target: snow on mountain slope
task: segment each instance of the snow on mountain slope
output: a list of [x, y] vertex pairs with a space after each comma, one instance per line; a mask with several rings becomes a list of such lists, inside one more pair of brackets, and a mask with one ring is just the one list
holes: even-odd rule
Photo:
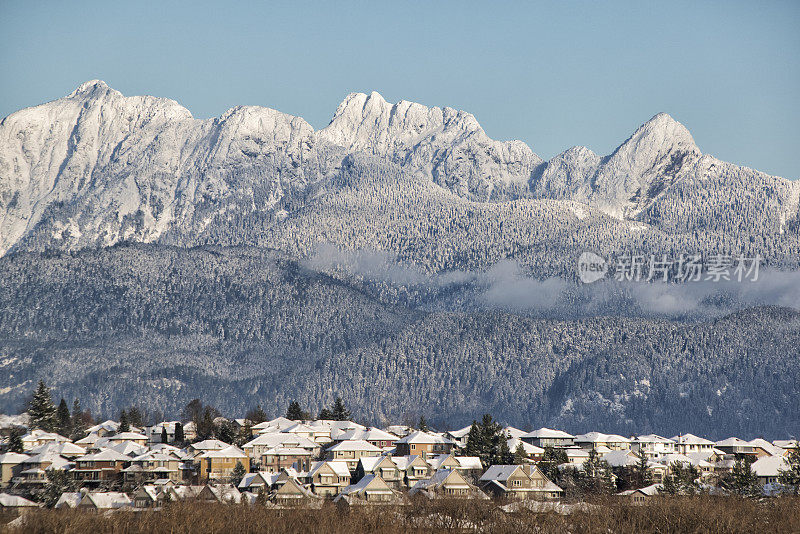
[[[0, 256], [11, 250], [75, 249], [111, 245], [126, 240], [188, 246], [207, 244], [277, 246], [273, 238], [293, 249], [309, 250], [311, 235], [325, 239], [326, 215], [314, 205], [339, 205], [334, 196], [347, 193], [340, 186], [355, 177], [345, 166], [350, 155], [368, 156], [392, 164], [388, 168], [370, 162], [358, 178], [390, 173], [389, 179], [366, 187], [393, 212], [414, 203], [400, 197], [425, 193], [424, 215], [444, 226], [455, 208], [466, 216], [506, 213], [520, 234], [534, 234], [508, 243], [507, 228], [497, 233], [483, 250], [495, 249], [493, 256], [520, 252], [517, 246], [552, 248], [556, 236], [569, 236], [574, 215], [603, 212], [648, 230], [639, 241], [674, 241], [648, 232], [720, 232], [714, 239], [762, 243], [762, 249], [779, 258], [789, 254], [798, 239], [798, 187], [789, 181], [719, 161], [700, 152], [686, 128], [666, 114], [657, 114], [610, 155], [602, 158], [585, 147], [574, 147], [545, 163], [520, 141], [492, 141], [470, 113], [408, 102], [388, 103], [377, 93], [347, 95], [326, 128], [316, 132], [305, 120], [264, 107], [237, 106], [216, 119], [198, 120], [173, 100], [151, 97], [126, 97], [97, 80], [85, 83], [65, 98], [14, 113], [0, 122]], [[383, 247], [414, 258], [419, 254], [401, 247], [422, 246], [420, 241], [395, 241], [391, 225], [375, 229], [376, 219], [362, 220], [363, 227], [350, 229], [354, 241], [384, 235]], [[476, 228], [466, 226], [448, 231], [454, 245], [447, 255], [469, 264], [467, 241], [486, 239]], [[597, 231], [629, 233], [629, 223], [609, 231], [608, 219], [589, 216], [582, 225], [599, 224]], [[303, 235], [275, 229], [295, 217], [303, 219]], [[356, 194], [351, 214], [370, 210], [372, 199]], [[424, 214], [418, 211], [390, 218], [382, 224], [394, 225], [408, 217], [418, 219]], [[391, 191], [387, 185], [402, 175], [408, 187]], [[486, 208], [486, 203], [504, 205], [499, 211]], [[458, 197], [474, 204], [453, 204]], [[532, 205], [530, 198], [546, 200]]]
[[489, 139], [472, 114], [450, 108], [428, 107], [405, 100], [391, 105], [376, 91], [369, 95], [351, 92], [339, 106], [330, 124], [319, 132], [320, 138], [344, 147], [348, 152], [364, 152], [385, 157], [432, 178], [435, 183], [452, 190], [461, 196], [478, 200], [501, 199], [518, 196], [526, 190], [532, 169], [543, 162], [527, 145], [519, 141], [502, 142]]
[[[195, 120], [188, 111], [172, 100], [152, 97], [125, 97], [99, 80], [85, 83], [65, 98], [14, 113], [0, 122], [0, 255], [22, 239], [38, 234], [38, 240], [63, 240], [67, 245], [110, 244], [123, 239], [154, 241], [171, 225], [186, 225], [200, 231], [204, 219], [225, 207], [213, 202], [232, 195], [248, 201], [256, 209], [274, 205], [288, 187], [305, 187], [304, 160], [312, 159], [315, 144], [313, 127], [301, 119], [266, 108], [235, 107], [217, 119]], [[252, 182], [231, 192], [229, 176], [234, 170], [239, 176], [254, 173]], [[263, 188], [266, 181], [265, 200], [254, 198], [253, 189]], [[198, 213], [199, 204], [206, 204], [207, 213]]]

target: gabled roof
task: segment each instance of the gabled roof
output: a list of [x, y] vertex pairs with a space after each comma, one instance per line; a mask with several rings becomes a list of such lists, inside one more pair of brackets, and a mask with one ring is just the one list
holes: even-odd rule
[[349, 440], [345, 441], [342, 441], [328, 448], [327, 451], [366, 451], [380, 453], [381, 449], [364, 440]]
[[341, 460], [333, 460], [331, 461], [322, 461], [314, 462], [310, 467], [307, 475], [309, 478], [314, 476], [319, 470], [325, 466], [329, 467], [333, 471], [336, 476], [343, 477], [350, 477], [350, 471], [345, 461]]
[[604, 461], [608, 462], [611, 467], [620, 467], [636, 465], [639, 461], [639, 459], [635, 454], [628, 450], [620, 450], [618, 451], [613, 451], [604, 455], [602, 458]]
[[762, 438], [757, 438], [750, 441], [749, 444], [755, 447], [760, 448], [772, 456], [782, 456], [785, 451]]
[[679, 444], [690, 445], [708, 445], [713, 446], [714, 442], [704, 438], [693, 435], [693, 434], [689, 433], [671, 437], [671, 440]]
[[748, 442], [736, 437], [730, 437], [726, 439], [721, 441], [717, 441], [714, 446], [721, 447], [744, 446], [751, 446]]
[[421, 444], [452, 444], [452, 441], [439, 435], [420, 431], [415, 431], [399, 439], [396, 443]]
[[17, 495], [12, 495], [5, 493], [0, 493], [0, 508], [10, 508], [33, 507], [37, 507], [41, 505]]
[[399, 437], [395, 435], [373, 427], [365, 429], [354, 429], [348, 430], [343, 433], [338, 435], [336, 439], [341, 441], [348, 440], [383, 441], [395, 441], [399, 439]]
[[575, 436], [561, 430], [551, 429], [544, 427], [533, 431], [523, 435], [520, 437], [529, 438], [535, 438], [544, 439], [548, 438], [555, 439], [565, 439], [574, 438]]
[[133, 460], [132, 458], [113, 449], [105, 448], [95, 453], [89, 454], [76, 458], [75, 462], [92, 461], [121, 461], [125, 462]]
[[237, 447], [233, 445], [231, 445], [222, 449], [210, 450], [200, 455], [199, 458], [248, 458], [247, 454]]
[[70, 442], [48, 442], [34, 448], [29, 451], [32, 454], [36, 454], [46, 452], [52, 452], [61, 455], [65, 454], [68, 455], [82, 455], [86, 453], [86, 450], [82, 447]]
[[216, 439], [208, 439], [202, 441], [191, 444], [190, 447], [196, 450], [201, 451], [214, 450], [218, 450], [225, 449], [231, 445]]
[[503, 482], [507, 481], [514, 473], [519, 472], [528, 477], [527, 473], [518, 465], [491, 465], [480, 478], [479, 480], [484, 482], [492, 480]]
[[79, 503], [82, 497], [83, 496], [81, 492], [63, 492], [54, 506], [54, 508], [75, 508]]
[[0, 455], [0, 464], [18, 464], [23, 462], [29, 458], [30, 455], [13, 452], [7, 452]]
[[126, 493], [118, 492], [89, 492], [84, 495], [79, 504], [80, 505], [84, 505], [87, 500], [93, 504], [97, 509], [115, 509], [131, 505], [131, 500]]
[[624, 496], [630, 495], [634, 493], [641, 493], [648, 496], [652, 496], [658, 494], [661, 489], [663, 488], [663, 484], [657, 483], [646, 487], [638, 489], [631, 489], [627, 490], [617, 493], [617, 495]]
[[281, 445], [299, 447], [310, 449], [315, 449], [320, 445], [304, 436], [290, 433], [268, 433], [266, 434], [261, 434], [245, 444], [242, 448], [247, 449], [257, 446], [275, 447]]
[[121, 432], [109, 437], [112, 441], [133, 440], [148, 440], [147, 436], [139, 433], [133, 432]]
[[447, 432], [447, 433], [455, 438], [460, 438], [464, 437], [468, 435], [471, 429], [472, 425], [467, 425], [467, 426], [457, 430], [452, 430]]
[[363, 477], [358, 483], [348, 486], [342, 489], [341, 493], [345, 495], [351, 495], [369, 492], [370, 491], [381, 493], [393, 494], [395, 493], [379, 475], [369, 474]]
[[638, 436], [632, 441], [640, 443], [666, 443], [664, 444], [674, 443], [674, 441], [670, 439], [654, 434], [648, 434], [646, 435]]
[[576, 435], [575, 440], [576, 443], [631, 443], [630, 439], [620, 435], [606, 434], [599, 432], [593, 431], [588, 433]]
[[752, 463], [751, 468], [757, 477], [775, 477], [779, 476], [781, 470], [787, 470], [789, 466], [787, 459], [782, 456], [765, 456]]

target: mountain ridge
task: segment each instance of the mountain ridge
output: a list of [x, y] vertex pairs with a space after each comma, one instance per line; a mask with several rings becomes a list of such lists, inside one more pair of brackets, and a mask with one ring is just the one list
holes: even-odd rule
[[[208, 243], [208, 233], [231, 218], [250, 217], [260, 236], [319, 197], [337, 190], [331, 187], [347, 156], [357, 154], [380, 158], [397, 166], [397, 172], [415, 176], [461, 198], [484, 205], [527, 199], [566, 201], [562, 209], [588, 213], [595, 209], [621, 221], [635, 221], [655, 232], [695, 232], [705, 226], [718, 226], [732, 207], [737, 216], [756, 213], [759, 217], [747, 225], [750, 234], [795, 233], [800, 184], [720, 161], [701, 153], [687, 129], [664, 112], [657, 114], [641, 126], [610, 155], [601, 157], [584, 147], [573, 147], [545, 162], [521, 141], [494, 141], [486, 135], [473, 115], [450, 108], [429, 107], [406, 101], [390, 104], [377, 93], [351, 93], [342, 101], [327, 127], [317, 130], [300, 117], [259, 106], [236, 106], [213, 119], [198, 119], [174, 100], [152, 97], [126, 97], [98, 79], [83, 83], [67, 97], [16, 112], [0, 121], [0, 255], [16, 250], [72, 249], [89, 246], [106, 246], [125, 240], [191, 245]], [[684, 217], [689, 202], [698, 204], [704, 212], [695, 217]], [[741, 223], [724, 224], [723, 232], [740, 231]], [[710, 198], [709, 187], [719, 191]], [[576, 201], [587, 208], [574, 209]]]

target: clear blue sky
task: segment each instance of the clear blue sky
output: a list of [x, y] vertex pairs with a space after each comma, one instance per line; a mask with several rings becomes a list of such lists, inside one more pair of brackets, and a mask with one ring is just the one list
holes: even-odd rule
[[162, 2], [49, 2], [0, 0], [0, 116], [67, 94], [83, 81], [99, 77], [125, 94], [150, 94], [175, 98], [197, 117], [212, 117], [237, 104], [263, 105], [303, 117], [317, 128], [325, 125], [347, 92], [378, 90], [389, 102], [403, 99], [470, 110], [493, 138], [523, 140], [545, 159], [577, 143], [606, 155], [656, 112], [665, 111], [689, 127], [702, 151], [724, 159], [790, 178], [800, 178], [800, 3], [795, 0], [759, 2], [555, 2], [522, 4], [454, 2], [336, 3]]

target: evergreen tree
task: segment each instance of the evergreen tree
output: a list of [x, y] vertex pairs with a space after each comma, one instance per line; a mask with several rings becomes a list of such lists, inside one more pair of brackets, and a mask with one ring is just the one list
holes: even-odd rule
[[523, 444], [520, 442], [517, 446], [514, 452], [514, 459], [513, 463], [520, 465], [528, 463], [528, 456], [524, 448]]
[[648, 465], [648, 460], [646, 455], [643, 452], [638, 455], [638, 460], [634, 470], [636, 488], [638, 489], [652, 485], [653, 477]]
[[[292, 420], [298, 421], [311, 419], [310, 413], [302, 409], [301, 405], [296, 401], [291, 401], [286, 413], [286, 418]], [[319, 418], [322, 418], [322, 413]], [[331, 419], [328, 416], [327, 419]]]
[[76, 484], [71, 474], [63, 470], [51, 469], [46, 471], [46, 481], [42, 492], [38, 494], [38, 500], [51, 509], [55, 505], [63, 493], [76, 490]]
[[474, 421], [467, 438], [467, 444], [465, 450], [465, 454], [479, 457], [484, 467], [487, 467], [494, 464], [505, 464], [513, 462], [513, 456], [507, 445], [507, 440], [501, 425], [494, 421], [490, 414], [485, 414], [480, 423]]
[[257, 424], [263, 422], [267, 420], [267, 416], [260, 404], [246, 413], [245, 419], [253, 424]]
[[252, 432], [252, 426], [249, 420], [246, 420], [244, 426], [240, 429], [234, 442], [235, 446], [241, 447], [248, 442], [253, 439]]
[[128, 410], [128, 421], [130, 426], [142, 428], [144, 425], [144, 415], [138, 407], [134, 406]]
[[431, 430], [430, 429], [424, 416], [424, 415], [420, 417], [418, 424], [418, 429], [421, 431], [425, 432], [429, 432]]
[[82, 437], [85, 430], [87, 428], [84, 423], [84, 414], [78, 399], [76, 398], [73, 402], [73, 406], [71, 416], [71, 425], [70, 436], [73, 441]]
[[198, 399], [194, 399], [189, 402], [182, 412], [183, 420], [190, 421], [195, 423], [195, 425], [199, 425], [203, 412], [203, 406], [202, 402]]
[[230, 483], [236, 487], [238, 486], [244, 476], [247, 472], [245, 468], [241, 462], [238, 460], [231, 474], [231, 479]]
[[237, 441], [238, 431], [237, 426], [233, 421], [225, 420], [214, 425], [214, 437], [219, 440], [229, 444], [233, 444]]
[[161, 443], [168, 443], [168, 434], [167, 430], [166, 425], [162, 425], [161, 436]]
[[215, 435], [216, 430], [214, 420], [220, 416], [219, 412], [214, 408], [210, 406], [203, 406], [202, 413], [196, 427], [197, 436], [200, 440], [204, 440], [210, 438]]
[[22, 440], [22, 436], [24, 435], [24, 429], [20, 427], [13, 427], [10, 431], [8, 439], [7, 448], [8, 452], [23, 453], [24, 451], [24, 444]]
[[341, 398], [337, 396], [334, 402], [331, 412], [333, 420], [340, 421], [345, 421], [350, 420], [352, 416], [350, 411], [346, 408], [344, 403]]
[[130, 432], [130, 425], [127, 412], [123, 409], [120, 414], [118, 431], [119, 433], [126, 432]]
[[779, 471], [779, 480], [783, 487], [785, 492], [800, 496], [800, 443], [798, 443], [789, 454], [787, 459], [788, 467]]
[[663, 487], [660, 492], [671, 495], [694, 495], [700, 492], [699, 482], [700, 472], [695, 466], [681, 462], [673, 462], [670, 466], [670, 473], [664, 477]]
[[720, 481], [720, 486], [730, 492], [741, 496], [750, 497], [754, 497], [758, 496], [762, 493], [756, 476], [751, 467], [754, 460], [748, 457], [741, 457], [736, 459], [734, 466], [731, 472], [724, 475]]
[[607, 495], [612, 493], [615, 488], [612, 471], [608, 463], [600, 458], [596, 450], [592, 449], [589, 453], [589, 458], [582, 465], [578, 483], [580, 490], [585, 494]]
[[70, 437], [72, 424], [71, 415], [66, 402], [62, 397], [56, 412], [56, 432], [66, 437]]
[[569, 462], [566, 452], [562, 449], [558, 449], [550, 446], [544, 447], [544, 452], [542, 458], [538, 464], [539, 467], [542, 471], [550, 480], [554, 481], [559, 478], [559, 473], [558, 466]]
[[40, 380], [31, 400], [28, 406], [28, 412], [30, 419], [32, 428], [36, 428], [51, 432], [56, 428], [56, 408], [52, 401], [50, 390], [45, 384], [44, 381]]
[[174, 438], [177, 445], [182, 446], [185, 441], [184, 431], [182, 423], [177, 422], [175, 426], [175, 434]]
[[325, 420], [331, 420], [333, 419], [333, 415], [331, 411], [327, 408], [323, 407], [318, 416], [318, 419]]

